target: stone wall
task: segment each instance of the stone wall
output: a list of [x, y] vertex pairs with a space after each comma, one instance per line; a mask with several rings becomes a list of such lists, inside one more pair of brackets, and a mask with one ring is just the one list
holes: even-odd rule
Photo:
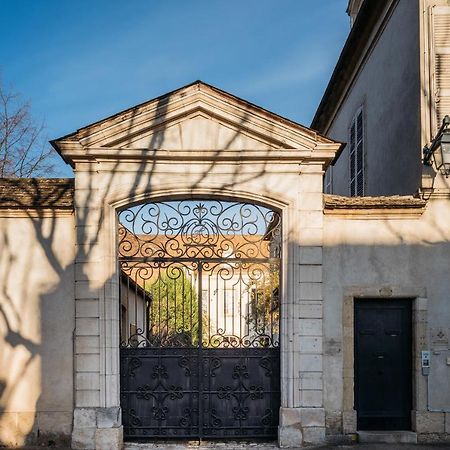
[[[446, 274], [449, 266], [450, 230], [442, 225], [450, 220], [450, 206], [448, 200], [432, 199], [428, 203], [423, 214], [417, 212], [415, 217], [404, 210], [358, 210], [350, 207], [346, 210], [325, 210], [324, 242], [324, 393], [327, 428], [327, 434], [338, 436], [356, 432], [356, 414], [354, 410], [353, 385], [353, 302], [355, 298], [411, 298], [413, 314], [413, 399], [412, 428], [417, 432], [419, 441], [450, 440], [448, 425], [448, 416], [450, 408], [450, 387], [448, 383], [450, 368], [447, 358], [450, 354], [450, 311], [448, 307], [448, 293], [450, 289], [450, 280]], [[427, 378], [421, 374], [420, 350], [432, 350], [431, 374]]]
[[69, 443], [72, 429], [73, 395], [73, 333], [75, 325], [74, 282], [74, 263], [75, 245], [74, 221], [73, 212], [53, 209], [32, 209], [20, 208], [16, 207], [0, 208], [0, 445], [15, 446], [30, 444]]

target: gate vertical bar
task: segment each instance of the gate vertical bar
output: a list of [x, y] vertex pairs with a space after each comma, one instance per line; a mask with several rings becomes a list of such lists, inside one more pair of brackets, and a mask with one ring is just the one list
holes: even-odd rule
[[199, 323], [198, 328], [198, 366], [199, 382], [198, 407], [199, 415], [198, 419], [199, 433], [199, 440], [201, 441], [203, 437], [203, 388], [202, 390], [204, 374], [202, 369], [204, 365], [202, 360], [203, 334], [203, 325], [202, 321], [203, 313], [202, 285], [202, 281], [203, 271], [202, 262], [199, 260], [198, 269], [198, 319]]

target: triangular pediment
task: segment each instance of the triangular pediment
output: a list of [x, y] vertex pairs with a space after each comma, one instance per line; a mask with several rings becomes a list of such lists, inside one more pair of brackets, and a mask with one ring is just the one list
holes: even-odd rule
[[122, 112], [83, 128], [65, 137], [52, 141], [53, 145], [72, 166], [85, 153], [93, 157], [97, 154], [103, 157], [119, 157], [126, 154], [130, 156], [133, 151], [141, 157], [154, 156], [158, 153], [162, 155], [164, 151], [192, 152], [196, 154], [219, 151], [232, 154], [244, 151], [273, 151], [312, 152], [319, 147], [335, 153], [340, 144], [319, 135], [314, 131], [202, 82], [198, 81], [192, 84]]
[[105, 147], [111, 146], [113, 147], [157, 150], [155, 149], [176, 150], [202, 150], [221, 149], [239, 150], [244, 148], [255, 149], [280, 148], [285, 147], [284, 143], [275, 141], [268, 136], [260, 135], [234, 123], [231, 123], [203, 108], [197, 108], [180, 117], [166, 121], [159, 125], [154, 126], [149, 124], [148, 128], [142, 128], [112, 141], [103, 143]]

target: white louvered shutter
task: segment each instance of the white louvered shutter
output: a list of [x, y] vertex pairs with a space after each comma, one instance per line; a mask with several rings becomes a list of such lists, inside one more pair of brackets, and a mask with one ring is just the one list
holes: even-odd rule
[[445, 115], [450, 115], [450, 6], [436, 6], [432, 8], [432, 44], [434, 52], [434, 88], [436, 123], [437, 128], [439, 128]]

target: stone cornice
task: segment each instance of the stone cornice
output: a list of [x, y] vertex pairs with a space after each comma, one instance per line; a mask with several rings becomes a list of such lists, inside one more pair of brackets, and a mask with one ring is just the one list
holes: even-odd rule
[[427, 203], [425, 200], [410, 196], [391, 196], [369, 197], [348, 197], [326, 194], [324, 194], [324, 214], [357, 219], [373, 219], [394, 217], [397, 218], [410, 218], [419, 217], [424, 213]]
[[74, 216], [74, 212], [73, 208], [62, 208], [58, 207], [54, 208], [50, 208], [0, 208], [0, 218], [28, 218], [32, 220], [38, 219], [63, 217]]
[[65, 155], [75, 162], [102, 161], [112, 161], [116, 160], [127, 161], [140, 161], [144, 160], [155, 161], [163, 161], [177, 163], [185, 161], [212, 162], [234, 162], [247, 163], [271, 161], [275, 163], [300, 164], [310, 163], [315, 164], [329, 164], [334, 157], [336, 146], [318, 146], [315, 150], [293, 149], [274, 149], [268, 150], [254, 149], [232, 150], [172, 150], [160, 149], [156, 150], [116, 148], [84, 148], [78, 145], [69, 145], [65, 149]]

